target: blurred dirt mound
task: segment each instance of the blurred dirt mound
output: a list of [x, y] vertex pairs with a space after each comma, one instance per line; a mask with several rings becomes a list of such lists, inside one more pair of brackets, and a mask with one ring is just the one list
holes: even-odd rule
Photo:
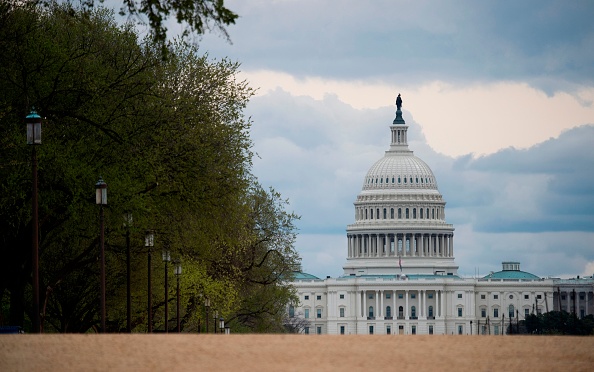
[[594, 364], [594, 337], [498, 336], [430, 336], [426, 335], [404, 336], [373, 336], [351, 335], [346, 336], [310, 335], [210, 335], [171, 334], [149, 335], [141, 334], [69, 335], [0, 335], [0, 371], [84, 371], [91, 370], [120, 371], [158, 371], [163, 370], [184, 371], [301, 371], [305, 370], [328, 371], [493, 371], [592, 371]]

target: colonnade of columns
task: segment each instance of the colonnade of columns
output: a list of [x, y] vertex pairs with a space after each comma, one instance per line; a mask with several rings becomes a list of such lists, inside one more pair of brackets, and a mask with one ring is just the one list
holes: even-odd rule
[[[405, 290], [358, 290], [358, 306], [357, 317], [364, 318], [371, 316], [369, 309], [371, 305], [374, 310], [372, 317], [378, 319], [394, 319], [407, 320], [412, 319], [443, 318], [445, 302], [444, 292], [440, 290]], [[428, 302], [428, 293], [434, 296], [433, 300]], [[433, 314], [429, 314], [429, 306], [433, 306]], [[412, 314], [412, 306], [415, 306], [415, 315]], [[390, 314], [386, 314], [388, 305], [390, 308]], [[373, 298], [369, 300], [368, 295], [373, 293]], [[403, 299], [398, 298], [398, 294], [403, 294]], [[401, 314], [398, 308], [403, 307], [403, 311]], [[411, 299], [411, 294], [414, 294], [414, 299]], [[390, 294], [389, 298], [386, 297], [386, 293]]]
[[453, 233], [390, 233], [386, 234], [348, 234], [348, 258], [371, 257], [407, 256], [416, 257], [453, 257]]
[[[573, 289], [572, 290], [566, 291], [562, 290], [557, 292], [558, 294], [558, 307], [555, 308], [555, 310], [561, 310], [565, 311], [569, 313], [575, 313], [578, 317], [582, 316], [582, 309], [583, 311], [583, 317], [591, 314], [590, 308], [593, 306], [589, 298], [594, 296], [592, 291], [577, 290]], [[585, 297], [581, 299], [582, 296]]]

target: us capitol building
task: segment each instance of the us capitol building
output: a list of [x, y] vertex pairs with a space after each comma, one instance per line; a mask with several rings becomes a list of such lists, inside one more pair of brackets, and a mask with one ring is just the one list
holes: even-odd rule
[[520, 262], [503, 262], [502, 270], [480, 278], [465, 278], [458, 276], [455, 260], [454, 226], [446, 221], [446, 203], [439, 191], [436, 179], [430, 167], [409, 149], [407, 141], [408, 127], [402, 117], [402, 99], [398, 94], [396, 117], [390, 128], [390, 146], [383, 157], [371, 166], [364, 179], [362, 190], [355, 200], [354, 223], [347, 226], [348, 248], [344, 274], [337, 278], [320, 279], [307, 273], [296, 272], [292, 283], [297, 290], [300, 302], [289, 307], [289, 317], [301, 324], [300, 333], [312, 334], [505, 334], [510, 323], [515, 325], [527, 315], [557, 310], [573, 312], [582, 317], [594, 313], [593, 278], [560, 279], [542, 278], [520, 270]]

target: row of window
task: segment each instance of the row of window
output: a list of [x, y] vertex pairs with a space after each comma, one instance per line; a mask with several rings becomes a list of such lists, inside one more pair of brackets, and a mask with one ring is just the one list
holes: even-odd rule
[[[499, 299], [499, 295], [497, 294], [493, 294], [493, 298], [494, 300], [498, 300]], [[525, 300], [529, 300], [530, 298], [529, 294], [524, 294], [524, 298]], [[481, 300], [485, 300], [486, 299], [486, 295], [484, 294], [479, 295], [481, 296]], [[539, 294], [535, 296], [538, 299], [542, 299], [542, 295], [540, 294]], [[514, 295], [512, 294], [511, 294], [507, 297], [510, 299], [514, 299]]]
[[[508, 317], [510, 318], [514, 318], [517, 314], [518, 316], [517, 311], [514, 306], [513, 304], [510, 304], [508, 308]], [[482, 307], [480, 308], [481, 316], [482, 318], [486, 318], [487, 314], [487, 309], [486, 307]], [[499, 308], [495, 307], [493, 309], [493, 317], [498, 319], [499, 315]], [[525, 308], [524, 309], [524, 317], [530, 315], [531, 308], [527, 307]], [[537, 306], [536, 310], [537, 314], [541, 314], [541, 308]]]
[[[392, 293], [388, 292], [384, 294], [386, 299], [391, 299]], [[398, 292], [397, 297], [399, 299], [403, 299], [405, 294], [399, 293]], [[416, 293], [410, 293], [410, 297], [411, 299], [415, 299], [416, 297]], [[428, 293], [426, 298], [433, 299], [433, 293]], [[370, 299], [374, 299], [374, 294], [369, 292], [368, 297]], [[344, 299], [346, 295], [342, 294], [338, 294], [340, 299]], [[304, 300], [308, 300], [310, 299], [310, 295], [304, 295]], [[316, 295], [316, 300], [320, 300], [322, 299], [322, 295]], [[458, 298], [462, 298], [462, 294], [458, 294]]]
[[406, 184], [428, 185], [434, 182], [432, 178], [428, 177], [421, 177], [415, 176], [414, 178], [409, 176], [402, 176], [394, 177], [396, 176], [389, 177], [380, 177], [367, 177], [367, 184], [371, 185], [375, 184], [377, 185], [390, 184], [391, 179], [391, 184], [408, 185]]
[[[508, 308], [508, 318], [514, 318], [516, 313], [514, 305], [510, 304]], [[416, 306], [412, 305], [410, 309], [410, 318], [413, 319], [417, 318]], [[385, 317], [390, 319], [392, 316], [392, 310], [391, 306], [386, 306]], [[374, 308], [373, 306], [369, 306], [368, 311], [368, 318], [375, 318]], [[404, 318], [404, 310], [403, 306], [398, 306], [398, 316], [400, 319]], [[429, 305], [427, 315], [430, 318], [434, 317], [434, 307]], [[480, 310], [482, 319], [487, 317], [487, 309], [481, 306]], [[499, 307], [493, 307], [493, 318], [499, 318]], [[346, 307], [339, 307], [339, 317], [345, 317]], [[323, 308], [316, 308], [316, 318], [322, 318]], [[304, 317], [309, 320], [310, 317], [310, 308], [304, 308]], [[457, 307], [457, 317], [463, 317], [463, 307]], [[289, 316], [294, 318], [294, 306], [290, 304], [289, 311]], [[524, 317], [530, 315], [530, 308], [524, 308]], [[541, 308], [536, 308], [537, 314], [541, 314]]]
[[[395, 209], [390, 207], [389, 213], [390, 219], [395, 219], [395, 215], [397, 215], [397, 219], [436, 219], [440, 219], [440, 208], [418, 208], [399, 208]], [[356, 217], [358, 220], [363, 219], [384, 219], [384, 220], [388, 219], [388, 208], [379, 209], [381, 208], [357, 208], [357, 215]]]
[[[387, 299], [391, 299], [391, 293], [387, 292], [385, 294], [385, 298]], [[368, 299], [374, 299], [374, 295], [373, 293], [369, 293], [368, 295]], [[399, 293], [397, 295], [399, 299], [403, 299], [405, 294]], [[416, 297], [416, 293], [410, 293], [410, 297], [411, 299], [415, 299]], [[430, 299], [434, 298], [432, 293], [428, 293], [427, 296]], [[340, 295], [343, 296], [339, 298], [343, 299], [344, 297], [344, 295]]]

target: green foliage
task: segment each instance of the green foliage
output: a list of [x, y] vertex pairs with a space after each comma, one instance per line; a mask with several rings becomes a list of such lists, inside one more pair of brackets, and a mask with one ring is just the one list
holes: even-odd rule
[[[218, 31], [229, 40], [228, 34], [225, 27], [235, 23], [238, 16], [224, 5], [224, 0], [182, 0], [173, 1], [145, 0], [141, 1], [133, 0], [123, 0], [119, 12], [123, 16], [129, 15], [129, 19], [137, 20], [139, 24], [148, 23], [152, 40], [159, 45], [164, 57], [168, 55], [166, 45], [168, 28], [164, 25], [172, 16], [179, 24], [186, 25], [181, 36], [186, 39], [190, 34], [202, 35], [207, 31]], [[83, 0], [79, 2], [85, 10], [91, 10], [96, 4], [96, 0]], [[55, 6], [56, 0], [33, 0], [32, 4], [41, 4], [48, 7]], [[99, 0], [100, 4], [104, 0]]]
[[[251, 174], [250, 121], [242, 114], [253, 91], [245, 81], [237, 81], [238, 64], [226, 60], [212, 61], [182, 40], [169, 45], [169, 59], [162, 60], [159, 46], [149, 40], [140, 41], [131, 26], [118, 27], [108, 9], [76, 9], [65, 3], [41, 9], [29, 4], [0, 3], [0, 133], [0, 276], [1, 310], [8, 308], [7, 323], [21, 325], [30, 317], [31, 259], [31, 192], [30, 147], [26, 145], [24, 118], [33, 105], [43, 118], [43, 144], [37, 147], [39, 165], [40, 265], [42, 317], [46, 332], [86, 332], [98, 326], [98, 209], [94, 202], [94, 184], [101, 175], [108, 185], [108, 204], [105, 213], [107, 264], [107, 326], [111, 332], [126, 328], [126, 235], [130, 238], [132, 277], [133, 329], [140, 332], [146, 329], [148, 250], [143, 245], [145, 229], [155, 230], [156, 235], [151, 264], [155, 329], [164, 328], [164, 273], [159, 251], [166, 248], [182, 261], [184, 274], [180, 279], [183, 330], [198, 330], [205, 320], [204, 298], [239, 331], [278, 331], [285, 308], [295, 295], [284, 283], [299, 258], [294, 249], [296, 215], [284, 211], [288, 204], [273, 190], [265, 191]], [[173, 309], [175, 278], [170, 274], [169, 306]], [[133, 224], [125, 224], [125, 214], [133, 215]]]
[[563, 311], [554, 311], [537, 315], [530, 315], [526, 317], [525, 322], [526, 332], [532, 334], [561, 335], [592, 335], [594, 331], [594, 318], [591, 314], [582, 319], [578, 318], [576, 314]]

